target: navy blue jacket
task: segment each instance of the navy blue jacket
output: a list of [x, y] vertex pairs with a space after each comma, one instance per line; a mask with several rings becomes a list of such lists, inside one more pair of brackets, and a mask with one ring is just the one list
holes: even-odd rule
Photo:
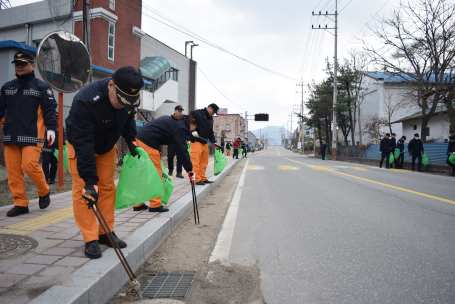
[[424, 150], [424, 149], [422, 141], [419, 139], [414, 139], [414, 138], [409, 142], [408, 147], [409, 153], [418, 155], [419, 154], [425, 151]]
[[[213, 130], [213, 118], [209, 116], [209, 114], [206, 108], [202, 109], [193, 111], [196, 112], [200, 112], [202, 115], [204, 119], [202, 124], [198, 124], [196, 131], [197, 131], [199, 136], [203, 138], [207, 139], [213, 143], [215, 143], [215, 138]], [[207, 142], [199, 138], [194, 137], [190, 134], [189, 140], [192, 142], [199, 142], [203, 144], [207, 144]]]
[[44, 125], [49, 130], [57, 130], [57, 125], [56, 112], [57, 104], [52, 89], [44, 82], [36, 78], [34, 72], [20, 76], [15, 79], [4, 84], [1, 89], [0, 102], [0, 122], [5, 115], [5, 121], [3, 125], [4, 135], [4, 145], [13, 145], [36, 146], [44, 143], [44, 134], [45, 130]]
[[75, 97], [68, 117], [66, 121], [67, 140], [74, 148], [77, 160], [77, 169], [80, 177], [88, 184], [96, 184], [98, 179], [95, 154], [103, 154], [111, 150], [122, 135], [126, 142], [130, 144], [135, 140], [137, 132], [135, 118], [136, 110], [132, 107], [125, 107], [122, 109], [115, 109], [110, 102], [108, 95], [108, 84], [111, 78], [104, 78], [88, 85], [81, 89]]
[[397, 142], [397, 148], [400, 149], [400, 152], [404, 152], [405, 148], [404, 144], [404, 140], [403, 139], [399, 139]]
[[189, 134], [189, 123], [188, 119], [178, 120], [175, 119], [170, 116], [163, 116], [149, 122], [138, 131], [137, 138], [148, 146], [158, 151], [160, 145], [165, 145], [174, 144], [177, 157], [182, 163], [183, 167], [187, 172], [192, 171], [193, 167], [190, 156], [187, 150], [187, 142], [186, 140]]
[[384, 153], [387, 153], [392, 152], [392, 143], [390, 139], [391, 138], [387, 139], [385, 137], [381, 140], [380, 145], [380, 149], [378, 150]]
[[448, 155], [452, 155], [455, 151], [455, 136], [451, 136], [453, 137], [449, 137], [449, 143], [447, 153]]

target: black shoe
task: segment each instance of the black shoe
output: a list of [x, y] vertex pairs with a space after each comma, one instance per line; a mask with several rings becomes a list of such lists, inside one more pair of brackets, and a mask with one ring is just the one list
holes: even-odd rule
[[48, 194], [44, 196], [40, 196], [39, 199], [39, 205], [40, 209], [44, 209], [48, 207], [49, 206], [51, 202], [50, 197], [50, 189], [48, 193]]
[[204, 184], [210, 184], [214, 182], [207, 180], [206, 180], [202, 182], [206, 183]]
[[422, 169], [418, 169], [418, 172], [423, 172], [423, 170]]
[[46, 179], [46, 183], [49, 184], [50, 183], [49, 179]]
[[172, 176], [173, 175], [173, 171], [169, 171], [168, 174], [170, 176]]
[[28, 207], [15, 206], [7, 212], [7, 216], [9, 217], [13, 217], [18, 216], [22, 214], [26, 214], [30, 212], [29, 211]]
[[202, 181], [200, 181], [195, 184], [197, 185], [204, 185], [206, 184]]
[[55, 184], [55, 179], [51, 179], [48, 184]]
[[183, 173], [177, 173], [176, 177], [179, 178], [183, 178], [185, 177], [181, 174]]
[[[99, 235], [99, 239], [98, 243], [101, 244], [107, 245], [107, 246], [112, 248], [112, 247], [106, 234], [102, 234], [104, 235]], [[112, 233], [120, 248], [124, 248], [127, 247], [127, 243], [121, 240], [116, 236], [115, 232], [112, 232]]]
[[99, 241], [94, 240], [94, 241], [87, 242], [85, 245], [85, 256], [92, 259], [100, 258], [102, 255], [98, 242]]
[[140, 205], [142, 206], [137, 207], [133, 207], [133, 211], [139, 211], [144, 210], [149, 208], [144, 204]]
[[238, 159], [240, 158], [235, 158]]
[[170, 209], [166, 208], [162, 205], [160, 207], [154, 208], [149, 208], [149, 212], [168, 212], [169, 210]]

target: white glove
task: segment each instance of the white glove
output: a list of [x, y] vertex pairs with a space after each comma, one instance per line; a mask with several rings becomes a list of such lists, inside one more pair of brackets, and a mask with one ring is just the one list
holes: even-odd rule
[[199, 137], [198, 132], [197, 131], [193, 131], [192, 134], [193, 137]]
[[49, 143], [48, 145], [51, 147], [55, 140], [55, 131], [51, 130], [48, 130], [47, 133], [47, 139]]

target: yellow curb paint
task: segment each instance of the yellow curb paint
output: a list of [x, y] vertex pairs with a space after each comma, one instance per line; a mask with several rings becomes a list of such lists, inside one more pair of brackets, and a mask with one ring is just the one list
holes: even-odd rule
[[393, 169], [388, 169], [388, 171], [397, 172], [412, 172], [408, 170]]
[[[335, 173], [340, 174], [354, 178], [373, 183], [387, 187], [406, 192], [425, 197], [445, 202], [452, 204], [455, 204], [455, 201], [442, 198], [434, 196], [419, 192], [399, 187], [379, 182], [367, 179], [352, 175], [336, 171], [332, 169], [327, 170]], [[302, 163], [297, 161], [296, 161], [288, 159], [288, 160], [293, 161], [298, 163]]]
[[353, 169], [359, 171], [369, 171], [369, 170], [364, 168], [358, 167], [349, 167], [349, 169]]
[[73, 206], [71, 206], [58, 210], [30, 219], [10, 225], [0, 229], [0, 233], [15, 234], [22, 235], [26, 235], [30, 233], [38, 230], [52, 225], [74, 217]]

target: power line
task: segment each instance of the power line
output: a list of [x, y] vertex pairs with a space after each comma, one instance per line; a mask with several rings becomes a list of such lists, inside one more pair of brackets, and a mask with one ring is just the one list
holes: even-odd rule
[[[121, 2], [117, 2], [126, 6], [131, 9], [135, 10], [146, 16], [167, 26], [193, 38], [201, 40], [201, 42], [228, 54], [257, 67], [276, 76], [281, 77], [289, 81], [294, 81], [292, 82], [298, 81], [297, 79], [274, 71], [252, 62], [229, 51], [211, 42], [204, 38], [199, 35], [190, 33], [189, 30], [182, 30], [171, 25], [163, 21], [153, 17], [143, 12], [133, 8]], [[176, 26], [181, 27], [174, 22], [173, 22]], [[159, 16], [162, 18], [164, 17]]]
[[217, 91], [229, 101], [236, 106], [244, 111], [248, 111], [246, 110], [235, 103], [231, 100], [215, 86], [213, 82], [206, 76], [199, 66], [199, 64], [197, 67], [199, 70], [203, 75], [212, 85]]
[[361, 29], [357, 34], [343, 46], [340, 51], [342, 51], [360, 32], [370, 23], [383, 8], [392, 0], [388, 0], [372, 17]]
[[339, 13], [340, 13], [353, 1], [351, 0], [350, 0], [340, 11]]

